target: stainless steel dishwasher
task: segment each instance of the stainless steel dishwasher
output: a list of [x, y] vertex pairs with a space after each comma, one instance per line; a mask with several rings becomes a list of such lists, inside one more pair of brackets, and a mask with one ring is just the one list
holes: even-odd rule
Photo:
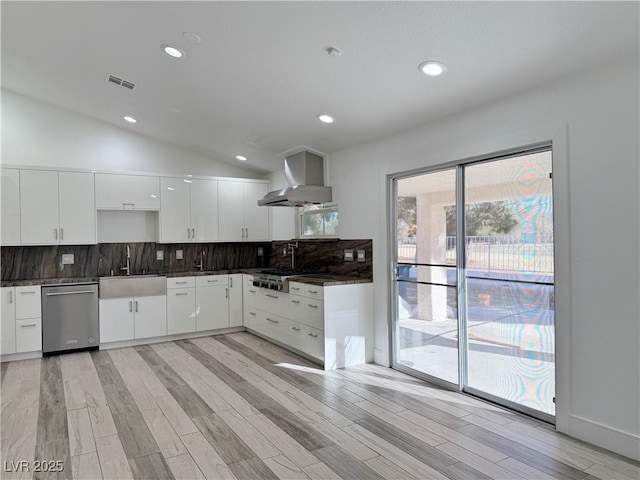
[[86, 283], [82, 284], [46, 286], [41, 287], [42, 303], [42, 339], [43, 353], [63, 352], [69, 350], [83, 349], [99, 346], [98, 288], [98, 283]]

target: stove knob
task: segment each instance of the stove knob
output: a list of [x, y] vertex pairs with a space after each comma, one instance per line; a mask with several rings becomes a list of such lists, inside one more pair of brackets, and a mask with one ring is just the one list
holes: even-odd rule
[[253, 286], [258, 287], [260, 287], [260, 282], [256, 280], [255, 280], [252, 282]]

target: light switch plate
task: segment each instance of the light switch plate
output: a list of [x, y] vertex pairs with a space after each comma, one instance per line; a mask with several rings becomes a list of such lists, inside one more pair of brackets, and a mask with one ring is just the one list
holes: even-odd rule
[[162, 251], [157, 251], [156, 253], [157, 261], [160, 261], [164, 260], [164, 252]]
[[354, 259], [354, 254], [353, 250], [349, 250], [345, 249], [344, 252], [344, 261], [353, 261]]
[[365, 262], [365, 250], [357, 250], [357, 261], [360, 262]]
[[182, 260], [183, 258], [183, 250], [176, 250], [176, 259], [178, 260]]
[[74, 260], [74, 254], [62, 254], [62, 260], [61, 260], [63, 265], [72, 265], [75, 263]]
[[263, 247], [258, 247], [257, 252], [257, 254], [259, 257], [264, 256], [264, 252]]

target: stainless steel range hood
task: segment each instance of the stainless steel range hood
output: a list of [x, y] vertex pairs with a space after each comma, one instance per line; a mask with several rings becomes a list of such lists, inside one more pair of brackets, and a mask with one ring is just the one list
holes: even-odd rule
[[307, 151], [301, 151], [285, 158], [285, 175], [288, 181], [292, 186], [282, 189], [269, 192], [266, 196], [258, 201], [258, 206], [277, 206], [296, 207], [308, 204], [318, 204], [332, 201], [332, 191], [331, 187], [324, 186], [324, 161], [322, 157]]

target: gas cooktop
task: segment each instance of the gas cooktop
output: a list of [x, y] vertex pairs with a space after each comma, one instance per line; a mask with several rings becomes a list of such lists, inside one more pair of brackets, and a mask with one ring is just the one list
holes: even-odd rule
[[267, 269], [262, 271], [258, 274], [254, 274], [254, 278], [253, 285], [257, 287], [265, 288], [284, 292], [288, 292], [288, 283], [287, 279], [292, 276], [309, 274], [313, 274], [313, 271], [306, 269]]

